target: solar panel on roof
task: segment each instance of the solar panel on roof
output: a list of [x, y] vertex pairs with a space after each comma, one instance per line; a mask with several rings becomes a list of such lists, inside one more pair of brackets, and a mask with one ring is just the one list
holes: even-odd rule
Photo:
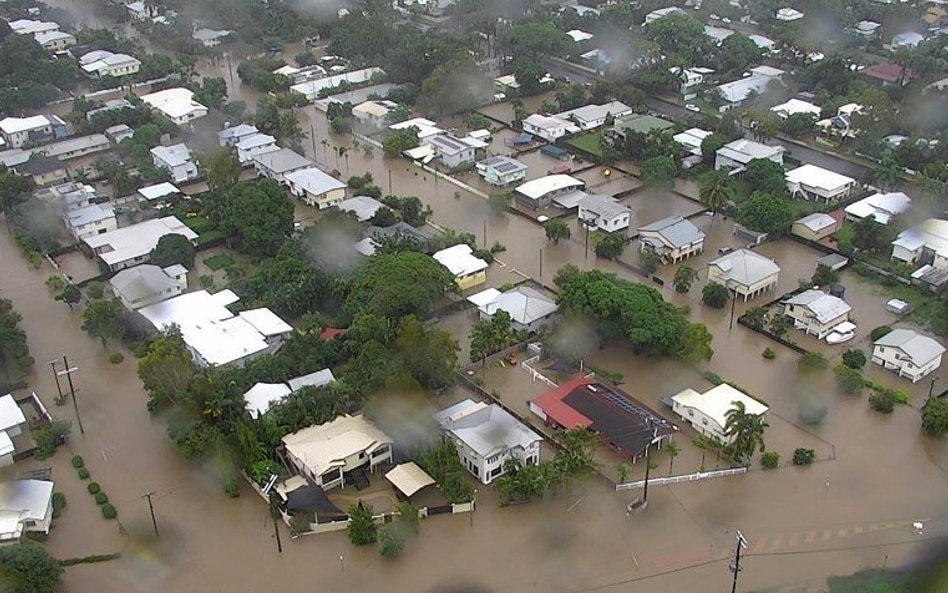
[[518, 164], [514, 162], [509, 161], [505, 161], [494, 165], [493, 166], [496, 171], [500, 173], [507, 173], [516, 170], [520, 168]]

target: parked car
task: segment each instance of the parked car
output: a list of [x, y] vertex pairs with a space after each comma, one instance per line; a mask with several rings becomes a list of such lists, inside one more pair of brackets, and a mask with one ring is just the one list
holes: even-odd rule
[[697, 105], [688, 103], [690, 104], [684, 104], [684, 108], [689, 111], [696, 112], [700, 112], [700, 108]]

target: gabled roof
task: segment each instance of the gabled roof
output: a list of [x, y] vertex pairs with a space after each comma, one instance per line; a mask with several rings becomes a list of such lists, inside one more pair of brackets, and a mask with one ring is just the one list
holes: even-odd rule
[[435, 414], [435, 419], [444, 429], [477, 453], [481, 458], [487, 458], [518, 447], [526, 449], [534, 443], [542, 441], [542, 438], [497, 404], [490, 404], [466, 399]]
[[672, 400], [677, 402], [681, 405], [698, 410], [710, 418], [723, 429], [727, 421], [727, 412], [735, 407], [735, 402], [740, 402], [744, 404], [746, 413], [753, 415], [762, 415], [768, 411], [768, 407], [726, 383], [723, 383], [705, 392], [699, 393], [691, 389], [686, 389], [673, 396]]
[[11, 394], [0, 397], [0, 432], [20, 425], [26, 423], [25, 415]]
[[566, 189], [580, 189], [585, 186], [585, 182], [564, 174], [550, 175], [529, 181], [519, 186], [515, 189], [516, 192], [526, 197], [534, 200], [538, 200], [549, 193]]
[[930, 218], [916, 226], [903, 230], [892, 244], [913, 252], [924, 246], [944, 257], [948, 257], [948, 221]]
[[54, 483], [50, 481], [42, 480], [26, 479], [6, 482], [0, 484], [0, 511], [11, 511], [20, 513], [19, 521], [43, 521], [50, 506]]
[[851, 307], [842, 299], [817, 289], [809, 289], [790, 298], [783, 302], [788, 305], [801, 306], [810, 311], [819, 323], [825, 324], [851, 311]]
[[781, 268], [772, 260], [747, 249], [739, 249], [710, 262], [709, 266], [719, 268], [729, 280], [745, 286], [751, 286], [779, 272]]
[[307, 167], [311, 167], [315, 164], [307, 158], [288, 148], [282, 148], [279, 150], [261, 154], [253, 155], [252, 160], [260, 166], [272, 171], [276, 174], [282, 174], [291, 171], [296, 171]]
[[796, 224], [800, 224], [805, 227], [814, 232], [818, 232], [825, 229], [836, 225], [836, 220], [828, 214], [815, 212], [795, 221]]
[[353, 213], [360, 222], [365, 222], [373, 218], [378, 211], [382, 209], [389, 209], [383, 203], [369, 196], [359, 195], [344, 200], [337, 205], [340, 210]]
[[284, 177], [288, 183], [302, 189], [309, 194], [319, 196], [335, 190], [344, 189], [348, 185], [316, 167], [309, 167], [288, 173]]
[[777, 145], [771, 146], [747, 139], [738, 139], [722, 146], [717, 152], [718, 154], [746, 166], [750, 161], [759, 158], [770, 159], [787, 151], [783, 146]]
[[603, 104], [591, 104], [556, 114], [556, 117], [565, 120], [574, 119], [581, 123], [590, 123], [597, 120], [605, 118], [610, 115], [617, 117], [627, 114], [631, 112], [631, 107], [619, 101], [613, 101]]
[[179, 194], [182, 192], [174, 185], [168, 182], [165, 182], [138, 189], [138, 194], [147, 200], [154, 200], [168, 195]]
[[433, 258], [443, 265], [455, 276], [468, 275], [488, 268], [488, 263], [481, 259], [474, 256], [470, 246], [462, 243], [446, 249], [444, 249], [433, 254]]
[[181, 143], [170, 146], [156, 146], [151, 149], [151, 154], [163, 162], [172, 167], [180, 166], [191, 162], [192, 156], [189, 148], [185, 144]]
[[932, 338], [908, 329], [897, 328], [874, 342], [874, 346], [898, 348], [906, 354], [916, 366], [922, 366], [941, 355], [945, 352], [945, 347]]
[[690, 245], [704, 238], [705, 234], [692, 223], [688, 220], [680, 216], [671, 216], [651, 223], [638, 229], [639, 232], [656, 232], [668, 242], [673, 247], [678, 248]]
[[289, 452], [304, 463], [315, 475], [322, 475], [332, 468], [344, 466], [346, 458], [361, 452], [370, 453], [380, 447], [392, 443], [392, 439], [362, 415], [351, 416], [343, 415], [330, 422], [309, 427], [283, 437], [282, 441]]
[[335, 378], [331, 370], [327, 368], [305, 375], [291, 379], [288, 382], [290, 389], [295, 392], [305, 387], [322, 387], [334, 382]]
[[846, 186], [856, 183], [854, 179], [811, 164], [806, 164], [786, 173], [786, 179], [788, 183], [803, 185], [828, 191], [834, 191]]
[[579, 201], [579, 206], [581, 210], [587, 210], [604, 219], [611, 219], [624, 214], [630, 214], [632, 209], [629, 205], [621, 203], [615, 198], [611, 196], [600, 194], [588, 194]]
[[866, 67], [860, 71], [864, 75], [885, 82], [894, 83], [898, 81], [902, 78], [904, 71], [903, 67], [897, 64], [889, 63], [883, 63]]
[[527, 286], [521, 286], [499, 294], [491, 301], [478, 308], [486, 315], [492, 315], [499, 310], [506, 311], [514, 322], [524, 325], [528, 325], [534, 322], [545, 318], [555, 313], [559, 307], [554, 301], [535, 289]]
[[423, 488], [427, 486], [435, 484], [435, 480], [425, 472], [415, 462], [407, 462], [396, 466], [385, 474], [385, 478], [403, 494], [410, 497]]
[[278, 402], [291, 393], [291, 389], [282, 383], [256, 383], [251, 389], [245, 392], [243, 396], [246, 402], [246, 408], [250, 414], [251, 418], [255, 419], [267, 412], [271, 405]]
[[890, 192], [888, 193], [878, 193], [853, 203], [845, 208], [846, 214], [861, 219], [872, 215], [877, 223], [888, 224], [891, 218], [907, 211], [911, 205], [911, 199], [905, 194], [901, 192]]

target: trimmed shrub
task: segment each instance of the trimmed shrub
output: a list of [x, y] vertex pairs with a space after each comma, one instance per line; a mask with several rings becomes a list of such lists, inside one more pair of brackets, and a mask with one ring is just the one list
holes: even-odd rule
[[117, 516], [117, 511], [115, 507], [110, 503], [106, 503], [100, 507], [103, 517], [108, 520], [115, 519]]
[[776, 354], [774, 350], [770, 347], [766, 347], [761, 354], [763, 358], [768, 360], [772, 360], [776, 358]]
[[379, 552], [381, 556], [388, 558], [396, 556], [403, 550], [405, 543], [405, 536], [399, 528], [391, 524], [385, 526], [378, 530]]
[[74, 468], [79, 469], [84, 467], [84, 461], [82, 457], [78, 455], [74, 455], [71, 460], [71, 463]]
[[121, 364], [124, 360], [124, 354], [117, 352], [110, 355], [109, 359], [110, 363], [115, 364]]
[[81, 480], [85, 480], [90, 478], [90, 475], [89, 470], [83, 467], [78, 470], [78, 476]]
[[844, 352], [841, 359], [843, 364], [850, 368], [858, 370], [862, 369], [865, 365], [867, 361], [866, 355], [862, 350], [856, 349], [851, 349]]
[[90, 494], [94, 495], [100, 492], [102, 490], [101, 489], [100, 485], [96, 482], [92, 482], [87, 485], [87, 489]]
[[875, 328], [870, 332], [870, 340], [874, 342], [886, 335], [892, 331], [891, 327], [887, 325], [883, 325]]
[[891, 390], [883, 390], [872, 394], [869, 398], [870, 407], [874, 410], [881, 413], [888, 414], [893, 412], [895, 407], [896, 399]]
[[103, 505], [109, 502], [108, 496], [105, 493], [100, 491], [94, 495], [95, 502], [99, 505]]
[[815, 460], [815, 453], [813, 449], [798, 448], [794, 450], [793, 461], [793, 465], [809, 465]]
[[58, 491], [53, 493], [51, 501], [53, 510], [52, 513], [53, 518], [57, 518], [60, 516], [62, 509], [64, 509], [66, 505], [66, 500], [65, 496], [62, 492], [58, 492]]
[[769, 451], [762, 454], [761, 459], [761, 463], [764, 468], [769, 469], [773, 469], [779, 466], [780, 457], [778, 453], [773, 451]]

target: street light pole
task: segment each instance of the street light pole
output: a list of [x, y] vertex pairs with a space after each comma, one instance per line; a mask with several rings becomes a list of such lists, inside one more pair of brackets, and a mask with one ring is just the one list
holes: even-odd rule
[[147, 499], [153, 525], [154, 531], [156, 538], [159, 537], [159, 532], [157, 524], [155, 512], [152, 498], [156, 493], [153, 491], [146, 493], [141, 497]]
[[56, 367], [57, 361], [53, 360], [48, 363], [51, 367], [53, 371], [54, 377], [56, 383], [59, 396], [57, 402], [58, 405], [62, 405], [64, 402], [64, 396], [62, 390], [61, 384], [59, 380], [59, 376]]

